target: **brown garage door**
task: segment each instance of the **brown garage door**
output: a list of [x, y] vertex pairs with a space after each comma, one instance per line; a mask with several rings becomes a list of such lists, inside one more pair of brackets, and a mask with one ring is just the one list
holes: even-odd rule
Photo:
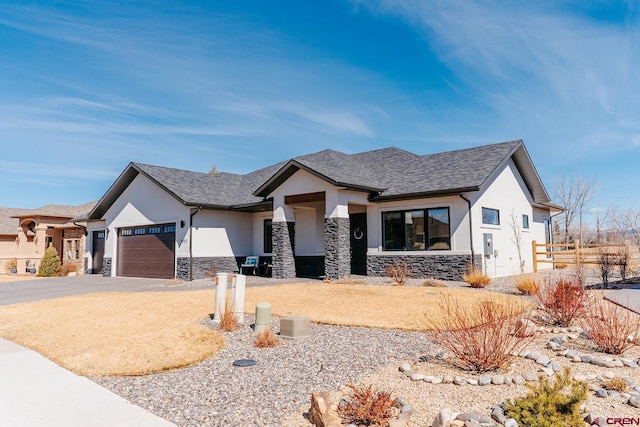
[[175, 224], [163, 224], [159, 225], [145, 226], [118, 229], [118, 250], [117, 275], [131, 277], [168, 278], [174, 278], [175, 252]]

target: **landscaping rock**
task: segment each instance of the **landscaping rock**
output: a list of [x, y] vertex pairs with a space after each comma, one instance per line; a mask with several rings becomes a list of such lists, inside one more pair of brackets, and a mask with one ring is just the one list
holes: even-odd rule
[[552, 368], [548, 367], [541, 367], [540, 370], [540, 372], [542, 372], [548, 376], [550, 377], [554, 375], [554, 371]]
[[541, 353], [537, 351], [531, 351], [531, 352], [527, 354], [526, 358], [531, 360], [535, 360], [541, 356]]
[[615, 376], [616, 375], [612, 372], [605, 372], [603, 375], [605, 379], [613, 379]]
[[501, 424], [505, 424], [504, 423], [507, 419], [507, 418], [504, 414], [503, 408], [499, 407], [501, 406], [497, 406], [493, 408], [491, 416], [492, 416], [492, 419]]
[[480, 386], [484, 386], [490, 384], [491, 382], [491, 377], [483, 375], [483, 376], [478, 377], [478, 383]]
[[434, 420], [431, 427], [448, 427], [451, 421], [455, 418], [452, 409], [447, 408], [440, 411]]
[[536, 359], [535, 360], [536, 363], [540, 365], [544, 366], [548, 365], [551, 361], [550, 358], [545, 355], [541, 355]]
[[638, 366], [638, 364], [633, 361], [633, 360], [625, 358], [623, 358], [619, 360], [626, 366], [632, 368], [637, 368]]
[[437, 360], [441, 360], [447, 357], [448, 355], [449, 354], [445, 351], [441, 351], [435, 355], [435, 359]]
[[522, 374], [522, 376], [526, 382], [533, 382], [538, 381], [538, 374], [529, 372], [526, 372]]
[[639, 408], [640, 408], [640, 395], [633, 395], [629, 398], [628, 403], [628, 404], [634, 407]]
[[317, 427], [341, 427], [342, 425], [340, 418], [337, 413], [337, 406], [331, 399], [330, 393], [326, 392], [312, 392], [311, 405], [309, 412], [308, 421]]
[[464, 385], [468, 382], [465, 379], [459, 376], [455, 376], [453, 382], [456, 385]]
[[550, 366], [554, 372], [560, 372], [562, 369], [559, 363], [555, 361], [551, 361]]
[[439, 384], [443, 383], [443, 378], [438, 377], [434, 377], [432, 381], [431, 380], [431, 384]]
[[587, 374], [586, 376], [586, 380], [588, 381], [592, 381], [596, 379], [597, 378], [595, 374]]
[[587, 380], [586, 376], [582, 374], [575, 374], [573, 377], [574, 380], [577, 381], [583, 382]]
[[465, 422], [474, 422], [478, 424], [491, 424], [491, 419], [485, 415], [480, 413], [461, 413], [454, 419], [460, 420]]
[[579, 352], [576, 350], [570, 350], [566, 353], [566, 357], [569, 358], [574, 358], [574, 357], [579, 355]]
[[596, 392], [596, 396], [602, 398], [608, 397], [607, 396], [607, 391], [603, 389], [598, 389]]
[[516, 420], [512, 418], [508, 418], [504, 423], [504, 427], [518, 427], [518, 424]]
[[510, 377], [505, 377], [504, 383], [507, 385], [513, 385], [513, 379]]
[[421, 362], [428, 362], [432, 360], [433, 360], [433, 356], [429, 355], [424, 355], [417, 359]]
[[524, 378], [522, 375], [516, 375], [513, 379], [513, 383], [517, 385], [519, 385], [524, 384], [526, 380]]
[[550, 341], [555, 343], [560, 344], [564, 343], [565, 339], [563, 336], [555, 336], [550, 339]]
[[442, 380], [444, 381], [441, 381], [445, 384], [450, 384], [454, 382], [454, 380], [453, 376], [445, 375]]
[[411, 370], [411, 368], [410, 364], [405, 362], [400, 364], [399, 369], [402, 373], [403, 372]]
[[522, 350], [519, 354], [519, 357], [521, 357], [525, 358], [530, 352], [531, 351], [524, 349], [526, 350]]
[[474, 379], [467, 379], [466, 381], [471, 385], [477, 386], [478, 385], [478, 381]]
[[505, 381], [505, 380], [504, 376], [500, 375], [496, 375], [496, 376], [491, 377], [491, 383], [495, 385], [503, 385]]
[[582, 354], [584, 355], [580, 355], [581, 361], [584, 363], [591, 363], [591, 362], [594, 358], [593, 356], [586, 354]]
[[426, 375], [421, 373], [413, 373], [410, 377], [411, 380], [414, 381], [420, 381], [425, 379], [426, 377]]

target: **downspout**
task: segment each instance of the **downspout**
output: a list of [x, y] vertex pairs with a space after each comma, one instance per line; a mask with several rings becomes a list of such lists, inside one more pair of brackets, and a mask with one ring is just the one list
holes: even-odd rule
[[471, 202], [468, 198], [463, 195], [465, 194], [460, 194], [459, 197], [466, 201], [467, 205], [468, 205], [469, 223], [470, 230], [469, 234], [470, 240], [470, 245], [472, 261], [472, 265], [476, 266], [475, 265], [475, 254], [473, 240], [473, 225], [472, 221]]
[[193, 223], [193, 218], [202, 208], [200, 205], [195, 211], [190, 214], [189, 229], [189, 281], [193, 281], [193, 247], [192, 243], [193, 237], [193, 233], [192, 229]]

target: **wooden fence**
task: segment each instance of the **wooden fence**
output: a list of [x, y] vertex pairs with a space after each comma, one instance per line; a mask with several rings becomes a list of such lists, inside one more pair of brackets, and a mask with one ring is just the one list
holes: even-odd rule
[[604, 253], [610, 257], [609, 262], [614, 265], [619, 265], [625, 262], [628, 267], [640, 264], [640, 251], [638, 247], [632, 247], [628, 240], [621, 244], [581, 244], [580, 240], [576, 240], [572, 243], [566, 244], [539, 244], [535, 241], [532, 242], [533, 264], [533, 271], [537, 272], [539, 263], [552, 263], [554, 267], [579, 266], [582, 264], [596, 266], [600, 264]]

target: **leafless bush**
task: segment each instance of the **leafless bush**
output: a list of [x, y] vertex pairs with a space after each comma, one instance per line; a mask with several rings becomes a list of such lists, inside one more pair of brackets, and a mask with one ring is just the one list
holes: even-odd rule
[[410, 267], [408, 265], [406, 261], [402, 263], [395, 263], [392, 265], [385, 268], [385, 273], [387, 277], [391, 277], [395, 285], [403, 286], [408, 278], [412, 277], [413, 274]]
[[596, 345], [601, 350], [606, 353], [613, 354], [621, 354], [640, 343], [640, 316], [632, 311], [610, 302], [600, 299], [591, 302], [586, 310], [585, 315], [581, 320], [581, 325], [585, 333]]
[[386, 426], [389, 420], [393, 415], [393, 411], [399, 407], [399, 405], [396, 400], [391, 398], [390, 392], [380, 390], [372, 385], [358, 387], [352, 384], [346, 386], [351, 389], [350, 395], [340, 401], [338, 408], [338, 413], [342, 419], [347, 424], [354, 424], [360, 426]]
[[597, 263], [602, 281], [603, 285], [607, 287], [609, 282], [609, 278], [614, 265], [615, 260], [615, 256], [606, 248], [599, 248], [597, 254]]
[[627, 253], [625, 249], [619, 249], [616, 249], [612, 255], [613, 259], [613, 263], [615, 267], [618, 271], [620, 275], [622, 282], [626, 282], [629, 272], [629, 258]]
[[538, 306], [548, 317], [551, 324], [562, 326], [568, 326], [575, 319], [581, 316], [584, 312], [588, 297], [586, 290], [579, 279], [560, 278], [555, 279], [547, 278], [534, 295], [534, 300]]
[[447, 285], [442, 281], [437, 279], [432, 278], [428, 279], [427, 279], [422, 282], [422, 285], [426, 287], [446, 287]]
[[534, 336], [526, 337], [516, 333], [519, 326], [525, 317], [526, 310], [523, 304], [504, 301], [481, 301], [471, 306], [461, 303], [457, 300], [445, 297], [440, 305], [444, 314], [441, 323], [430, 335], [434, 343], [456, 356], [456, 362], [465, 370], [481, 372], [494, 371], [504, 366], [512, 359], [513, 355], [523, 349], [526, 344], [532, 340]]

